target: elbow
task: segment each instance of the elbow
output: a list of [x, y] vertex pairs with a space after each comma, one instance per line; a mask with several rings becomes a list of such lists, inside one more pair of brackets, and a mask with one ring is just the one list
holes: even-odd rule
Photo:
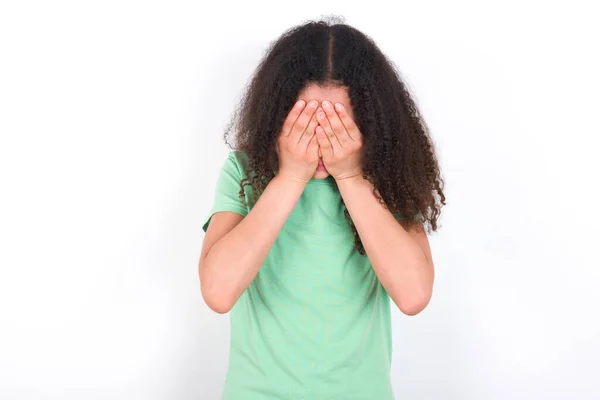
[[227, 288], [215, 281], [215, 275], [208, 272], [212, 269], [207, 266], [202, 264], [202, 259], [199, 266], [200, 291], [205, 304], [213, 311], [219, 314], [227, 314], [234, 306], [236, 299], [232, 296], [227, 294], [229, 293]]
[[431, 297], [431, 292], [422, 293], [413, 295], [407, 298], [403, 298], [397, 301], [397, 305], [402, 313], [408, 316], [415, 316], [419, 314], [426, 308], [430, 301]]
[[404, 314], [408, 316], [416, 316], [424, 310], [425, 306], [422, 306], [418, 304], [414, 304], [416, 305], [409, 305], [399, 306], [400, 311]]
[[234, 306], [236, 299], [231, 295], [227, 289], [222, 287], [213, 285], [206, 282], [201, 282], [201, 293], [204, 301], [210, 309], [219, 314], [227, 314]]
[[211, 299], [205, 297], [205, 302], [210, 309], [215, 312], [219, 314], [227, 314], [232, 308], [233, 306], [234, 305], [228, 302]]
[[213, 311], [219, 314], [226, 314], [232, 309], [235, 302], [228, 296], [221, 294], [211, 293], [206, 290], [202, 290], [202, 295], [205, 302], [208, 307]]

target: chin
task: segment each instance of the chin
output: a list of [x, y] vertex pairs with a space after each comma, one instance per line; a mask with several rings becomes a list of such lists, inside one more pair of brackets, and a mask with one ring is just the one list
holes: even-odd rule
[[313, 176], [314, 179], [323, 179], [327, 178], [330, 174], [325, 170], [317, 170]]

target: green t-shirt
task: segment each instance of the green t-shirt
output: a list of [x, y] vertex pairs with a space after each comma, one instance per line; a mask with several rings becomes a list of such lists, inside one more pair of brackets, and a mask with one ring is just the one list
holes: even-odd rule
[[[394, 400], [390, 380], [392, 350], [389, 296], [380, 283], [367, 257], [355, 251], [353, 234], [344, 216], [344, 205], [335, 181], [331, 177], [321, 180], [311, 179], [283, 227], [258, 274], [230, 311], [231, 336], [229, 365], [222, 400]], [[211, 216], [219, 211], [231, 211], [246, 216], [250, 210], [239, 199], [240, 181], [244, 175], [247, 156], [240, 151], [231, 151], [219, 175]], [[205, 231], [210, 221], [210, 217], [202, 227]], [[246, 201], [251, 193], [246, 185]]]

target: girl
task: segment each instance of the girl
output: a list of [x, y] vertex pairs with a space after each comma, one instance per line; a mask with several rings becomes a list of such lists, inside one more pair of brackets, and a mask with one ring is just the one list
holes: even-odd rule
[[347, 25], [316, 21], [296, 26], [274, 42], [258, 67], [224, 140], [233, 148], [222, 167], [210, 216], [203, 227], [206, 233], [199, 263], [202, 296], [209, 307], [219, 313], [231, 312], [231, 335], [229, 367], [222, 399], [231, 400], [303, 399], [318, 400], [393, 400], [390, 378], [391, 348], [390, 299], [406, 315], [416, 315], [430, 302], [435, 270], [425, 230], [436, 231], [438, 217], [445, 200], [442, 181], [432, 142], [415, 104], [393, 66], [368, 36]]

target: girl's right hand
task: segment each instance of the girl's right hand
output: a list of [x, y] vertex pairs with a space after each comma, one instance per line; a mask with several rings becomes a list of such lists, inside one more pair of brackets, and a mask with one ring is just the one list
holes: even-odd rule
[[279, 137], [277, 143], [277, 151], [279, 159], [279, 175], [297, 182], [306, 184], [316, 172], [319, 156], [318, 152], [319, 148], [315, 134], [315, 130], [318, 125], [315, 112], [319, 103], [315, 100], [310, 101], [307, 106], [303, 100], [299, 100], [294, 106], [285, 120]]

